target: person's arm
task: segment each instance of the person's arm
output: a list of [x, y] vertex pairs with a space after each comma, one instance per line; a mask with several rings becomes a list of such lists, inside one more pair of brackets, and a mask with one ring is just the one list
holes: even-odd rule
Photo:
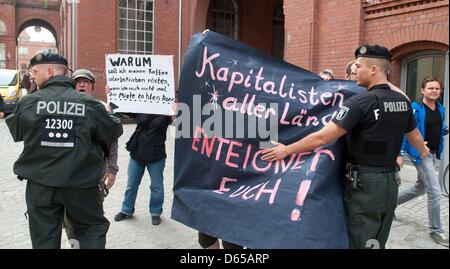
[[287, 146], [277, 142], [277, 146], [273, 148], [264, 150], [263, 153], [262, 160], [269, 161], [269, 162], [286, 158], [288, 156], [295, 153], [306, 152], [310, 151], [323, 146], [344, 135], [348, 132], [347, 131], [333, 122], [329, 122], [325, 127], [318, 131], [309, 135], [298, 141]]
[[[448, 135], [449, 131], [449, 127], [446, 125], [444, 119], [442, 122], [442, 134], [443, 136]], [[443, 115], [445, 115], [445, 108], [443, 108], [444, 110]]]
[[430, 152], [430, 150], [426, 145], [427, 142], [424, 141], [422, 136], [417, 128], [416, 127], [413, 131], [406, 133], [406, 137], [408, 141], [419, 153], [422, 159], [428, 156]]
[[95, 113], [94, 113], [96, 128], [93, 139], [100, 142], [100, 143], [111, 144], [121, 136], [123, 132], [123, 128], [120, 119], [113, 113], [107, 112], [104, 107], [100, 102], [93, 100], [95, 102], [94, 107]]
[[118, 170], [119, 170], [118, 163], [118, 142], [116, 139], [116, 141], [112, 143], [109, 149], [109, 154], [107, 160], [106, 159], [107, 165], [106, 172], [104, 176], [105, 186], [106, 184], [106, 189], [109, 190], [114, 184]]
[[22, 121], [21, 118], [22, 113], [21, 112], [21, 102], [18, 102], [16, 106], [14, 113], [8, 116], [5, 120], [5, 122], [7, 125], [13, 138], [14, 142], [18, 142], [23, 141]]

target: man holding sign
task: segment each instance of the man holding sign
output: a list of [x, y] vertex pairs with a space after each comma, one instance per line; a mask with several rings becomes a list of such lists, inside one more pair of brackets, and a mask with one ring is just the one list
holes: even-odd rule
[[175, 100], [174, 83], [173, 56], [149, 55], [131, 55], [113, 54], [111, 55], [106, 55], [106, 66], [107, 84], [111, 90], [108, 96], [108, 100], [115, 112], [142, 113], [147, 114], [174, 115], [172, 107]]
[[121, 211], [114, 216], [115, 221], [121, 221], [130, 218], [135, 210], [135, 200], [146, 168], [151, 179], [149, 209], [153, 225], [159, 225], [161, 221], [161, 215], [163, 210], [164, 194], [163, 174], [165, 166], [166, 153], [165, 146], [167, 128], [172, 121], [173, 105], [175, 100], [173, 62], [172, 56], [136, 55], [126, 55], [117, 54], [106, 56], [107, 76], [108, 84], [107, 91], [109, 104], [117, 112], [126, 112], [130, 116], [136, 119], [137, 127], [127, 143], [126, 149], [131, 153], [128, 168], [128, 180]]

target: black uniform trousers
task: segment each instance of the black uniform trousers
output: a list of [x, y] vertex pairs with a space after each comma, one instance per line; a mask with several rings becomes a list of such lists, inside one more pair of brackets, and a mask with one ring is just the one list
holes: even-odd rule
[[105, 248], [106, 240], [106, 234], [109, 228], [109, 222], [104, 216], [103, 206], [100, 192], [98, 187], [85, 189], [65, 188], [44, 186], [28, 180], [27, 184], [26, 193], [27, 212], [29, 221], [29, 228], [33, 248], [38, 249], [59, 249], [61, 246], [62, 225], [64, 218], [65, 211], [68, 219], [72, 225], [80, 248], [83, 249], [101, 249]]
[[395, 171], [386, 172], [383, 168], [374, 167], [373, 169], [367, 169], [360, 171], [359, 179], [360, 183], [358, 189], [353, 189], [350, 182], [346, 183], [344, 202], [346, 216], [349, 241], [349, 247], [353, 249], [374, 248], [384, 248], [388, 238], [396, 207], [399, 183]]

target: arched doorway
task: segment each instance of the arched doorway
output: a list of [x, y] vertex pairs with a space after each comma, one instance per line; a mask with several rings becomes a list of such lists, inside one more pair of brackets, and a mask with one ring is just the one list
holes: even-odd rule
[[[425, 50], [404, 58], [401, 62], [401, 87], [406, 90], [407, 95], [413, 100], [419, 101], [422, 99], [421, 92], [421, 85], [422, 81], [426, 76], [431, 75], [440, 79], [442, 83], [444, 83], [445, 77], [445, 66], [446, 56], [445, 52], [437, 50]], [[441, 101], [443, 100], [443, 96], [441, 96]]]
[[[284, 15], [284, 0], [267, 0], [265, 5], [261, 5], [261, 0], [210, 0], [207, 4], [205, 0], [198, 0], [195, 22], [196, 21], [194, 30], [201, 31], [206, 28], [211, 30], [217, 32], [255, 48], [282, 59], [284, 55], [284, 38], [285, 34]], [[204, 28], [199, 27], [202, 20], [198, 17], [206, 15]], [[207, 13], [204, 12], [203, 8], [207, 8]]]
[[236, 0], [211, 0], [210, 2], [207, 20], [207, 28], [213, 31], [220, 33], [233, 39], [238, 40], [239, 38], [239, 8], [238, 4]]
[[[0, 42], [0, 69], [2, 69], [6, 68], [6, 43], [4, 42]], [[0, 36], [5, 36], [8, 34], [6, 24], [0, 17]]]
[[17, 68], [21, 71], [22, 75], [27, 71], [29, 60], [36, 54], [44, 52], [48, 52], [57, 53], [58, 51], [57, 41], [57, 37], [55, 29], [48, 23], [44, 21], [34, 19], [36, 20], [30, 20], [24, 23], [18, 28], [17, 37]]

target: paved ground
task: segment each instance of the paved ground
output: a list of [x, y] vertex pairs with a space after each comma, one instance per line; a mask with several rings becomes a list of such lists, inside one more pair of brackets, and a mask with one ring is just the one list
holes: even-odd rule
[[[158, 226], [151, 225], [151, 219], [147, 212], [149, 192], [149, 183], [148, 176], [144, 179], [137, 200], [135, 218], [118, 223], [113, 221], [113, 216], [119, 211], [126, 183], [126, 170], [128, 158], [128, 153], [123, 147], [136, 126], [132, 125], [124, 125], [124, 134], [119, 141], [119, 165], [121, 169], [114, 187], [105, 201], [105, 213], [111, 224], [107, 239], [107, 248], [160, 249], [184, 248], [191, 249], [198, 248], [196, 231], [170, 219], [170, 208], [172, 203], [173, 155], [174, 149], [173, 136], [170, 136], [167, 148], [168, 157], [165, 172], [165, 186], [166, 192], [163, 216], [163, 222]], [[29, 237], [27, 221], [24, 216], [26, 209], [24, 198], [25, 183], [16, 180], [12, 170], [13, 164], [22, 150], [22, 143], [13, 143], [3, 119], [0, 119], [0, 236], [0, 249], [21, 248], [31, 248], [31, 243]], [[426, 202], [426, 197], [421, 197], [401, 206], [397, 210], [397, 221], [394, 221], [390, 238], [387, 248], [445, 248], [436, 244], [429, 238]], [[403, 182], [401, 188], [409, 186], [415, 182], [415, 168], [407, 165], [402, 172]], [[443, 197], [442, 204], [442, 220], [446, 231], [448, 231], [449, 223], [449, 201], [447, 197]], [[67, 243], [64, 239], [62, 247], [67, 247]]]

